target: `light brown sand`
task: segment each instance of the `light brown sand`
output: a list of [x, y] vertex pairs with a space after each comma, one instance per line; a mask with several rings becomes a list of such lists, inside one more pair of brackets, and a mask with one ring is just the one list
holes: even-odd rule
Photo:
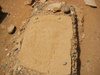
[[[71, 41], [73, 33], [72, 29], [72, 25], [71, 18], [68, 16], [62, 16], [47, 15], [43, 16], [38, 16], [32, 17], [29, 23], [26, 32], [25, 30], [24, 38], [20, 54], [19, 53], [19, 57], [18, 57], [21, 62], [21, 65], [32, 69], [48, 75], [65, 75], [70, 74], [71, 70], [71, 59], [70, 55], [71, 45]], [[67, 62], [67, 65], [63, 65], [64, 62]], [[35, 19], [38, 18], [37, 20]], [[61, 20], [60, 18], [61, 16]]]

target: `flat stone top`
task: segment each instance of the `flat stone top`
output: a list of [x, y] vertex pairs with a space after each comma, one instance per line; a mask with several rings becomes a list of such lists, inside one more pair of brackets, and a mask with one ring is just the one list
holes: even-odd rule
[[30, 68], [44, 74], [45, 75], [67, 75], [71, 73], [71, 59], [70, 55], [71, 47], [71, 40], [73, 35], [72, 24], [71, 18], [69, 16], [61, 15], [63, 16], [47, 15], [42, 15], [40, 16], [35, 16], [31, 18], [26, 30], [24, 34], [24, 37], [22, 45], [21, 50], [18, 57], [21, 63], [21, 65], [26, 66], [24, 67]]

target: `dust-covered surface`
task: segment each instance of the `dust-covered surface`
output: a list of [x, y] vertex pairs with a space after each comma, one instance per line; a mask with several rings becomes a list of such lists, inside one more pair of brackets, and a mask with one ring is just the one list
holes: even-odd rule
[[[4, 19], [1, 23], [0, 26], [0, 75], [12, 75], [10, 74], [17, 75], [34, 75], [38, 74], [45, 75], [45, 74], [40, 73], [29, 68], [23, 67], [25, 66], [20, 65], [18, 60], [17, 57], [20, 52], [21, 44], [22, 46], [23, 30], [26, 31], [24, 27], [23, 28], [23, 24], [27, 25], [27, 23], [25, 23], [30, 21], [28, 19], [27, 21], [24, 19], [27, 19], [31, 17], [26, 18], [30, 12], [31, 10], [31, 5], [26, 5], [24, 4], [26, 0], [18, 0], [20, 1], [13, 0], [7, 1], [9, 0], [0, 0], [0, 4], [3, 8], [2, 9], [3, 13], [4, 11], [6, 16]], [[84, 0], [83, 1], [81, 0], [74, 1], [72, 0], [66, 0], [67, 3], [70, 7], [70, 5], [74, 6], [77, 12], [78, 24], [77, 30], [78, 34], [78, 49], [77, 49], [79, 54], [78, 59], [78, 64], [76, 64], [77, 67], [75, 67], [75, 64], [74, 62], [74, 68], [77, 68], [78, 70], [78, 74], [83, 75], [99, 75], [100, 73], [99, 68], [100, 70], [100, 67], [98, 67], [100, 60], [99, 48], [100, 42], [99, 43], [100, 39], [99, 33], [100, 35], [99, 29], [100, 31], [99, 18], [100, 18], [99, 15], [100, 1], [95, 0], [97, 4], [97, 8], [92, 8], [88, 6], [85, 5]], [[14, 35], [9, 35], [7, 32], [7, 27], [12, 24], [15, 25], [17, 28], [17, 30]], [[37, 6], [41, 7], [38, 9], [41, 14], [44, 13], [45, 9], [43, 12], [41, 12], [42, 6], [39, 5], [42, 5], [38, 3]], [[20, 33], [22, 34], [21, 37], [20, 36], [17, 40], [16, 35], [17, 37]], [[57, 0], [53, 0], [52, 3], [56, 2]], [[33, 10], [37, 11], [37, 9], [33, 8]], [[45, 15], [50, 13], [46, 12]], [[58, 0], [60, 1], [66, 1], [64, 0]], [[36, 13], [39, 17], [39, 15], [36, 11]], [[58, 13], [54, 13], [55, 15]], [[17, 32], [18, 32], [18, 34], [17, 36]], [[66, 64], [66, 62], [63, 63]], [[48, 2], [47, 5], [49, 4]], [[34, 14], [33, 11], [32, 13]], [[84, 17], [83, 15], [84, 12]], [[18, 41], [19, 38], [20, 40]], [[74, 48], [76, 47], [75, 45]], [[19, 28], [20, 26], [20, 30]], [[79, 58], [80, 56], [80, 60]], [[59, 14], [58, 15], [59, 17]]]
[[[2, 67], [3, 69], [4, 67], [4, 73], [9, 75], [10, 74], [18, 75], [17, 74], [23, 75], [32, 74], [34, 75], [36, 74], [43, 75], [59, 75], [64, 74], [64, 75], [73, 73], [75, 72], [72, 72], [72, 63], [76, 62], [77, 63], [77, 58], [73, 59], [72, 58], [73, 53], [71, 53], [74, 48], [73, 48], [72, 50], [72, 46], [74, 47], [74, 43], [72, 41], [74, 32], [73, 27], [74, 18], [71, 18], [71, 14], [65, 14], [63, 13], [62, 9], [56, 9], [56, 12], [52, 12], [47, 10], [46, 8], [49, 3], [42, 3], [44, 4], [40, 4], [39, 7], [35, 8], [29, 16], [25, 21], [18, 32], [18, 35], [17, 35], [11, 40], [14, 45], [15, 45], [13, 49], [12, 50], [14, 51], [9, 51], [7, 54], [7, 60], [3, 60]], [[77, 64], [74, 64], [73, 65], [73, 70], [76, 70], [78, 69], [76, 68]], [[61, 10], [61, 11], [58, 12], [57, 10]], [[77, 70], [75, 73], [76, 74], [77, 74]], [[36, 9], [38, 10], [35, 10]], [[53, 15], [50, 15], [51, 14]], [[6, 62], [7, 61], [9, 62]]]
[[[24, 35], [24, 37], [21, 50], [18, 57], [22, 65], [24, 66], [32, 69], [48, 75], [66, 75], [71, 73], [71, 59], [70, 55], [71, 47], [71, 40], [73, 35], [72, 22], [70, 17], [68, 16], [60, 16], [48, 15], [44, 16], [43, 15], [39, 16], [36, 16], [31, 18]], [[66, 62], [66, 65], [63, 64]]]

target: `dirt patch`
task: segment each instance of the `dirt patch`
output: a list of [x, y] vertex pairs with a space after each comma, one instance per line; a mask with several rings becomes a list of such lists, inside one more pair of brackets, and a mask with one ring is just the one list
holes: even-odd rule
[[[4, 70], [6, 74], [8, 71], [8, 75], [9, 75], [11, 70], [11, 73], [14, 68], [14, 72], [12, 74], [18, 75], [19, 74], [27, 75], [28, 74], [33, 75], [31, 74], [36, 75], [36, 74], [41, 75], [41, 72], [43, 75], [47, 74], [51, 75], [55, 74], [53, 75], [59, 74], [57, 75], [68, 74], [66, 73], [70, 74], [72, 70], [72, 75], [74, 72], [77, 73], [77, 46], [75, 46], [77, 41], [76, 28], [78, 27], [75, 27], [76, 24], [73, 25], [74, 30], [70, 29], [72, 28], [72, 21], [68, 19], [70, 18], [70, 19], [72, 18], [67, 15], [59, 15], [63, 13], [62, 11], [55, 13], [47, 12], [45, 8], [42, 12], [41, 10], [45, 6], [41, 4], [36, 7], [39, 7], [37, 10], [37, 8], [32, 9], [38, 12], [33, 13], [33, 11], [32, 12], [33, 14], [32, 14], [26, 19], [27, 14], [29, 11], [29, 6], [24, 6], [23, 1], [17, 1], [16, 4], [12, 4], [15, 3], [12, 1], [11, 3], [9, 0], [8, 4], [14, 7], [14, 8], [10, 8], [8, 9], [7, 5], [2, 3], [7, 10], [5, 10], [10, 12], [10, 13], [5, 19], [5, 20], [1, 23], [5, 25], [5, 27], [8, 25], [13, 24], [17, 27], [17, 31], [20, 32], [21, 32], [22, 36], [24, 36], [23, 43], [21, 42], [16, 42], [16, 38], [14, 38], [14, 40], [15, 44], [19, 45], [21, 44], [22, 46], [11, 48], [10, 45], [13, 46], [10, 44], [9, 47], [7, 44], [11, 42], [8, 40], [13, 36], [5, 35], [7, 37], [3, 37], [5, 36], [3, 34], [7, 32], [3, 32], [2, 34], [2, 38], [7, 38], [5, 39], [8, 41], [4, 43], [8, 46], [7, 48], [8, 50], [12, 50], [7, 53], [7, 60], [4, 61], [3, 66], [5, 66], [7, 64], [6, 70], [5, 68]], [[82, 25], [81, 20], [83, 15], [81, 14], [82, 12], [79, 8], [74, 5], [74, 6], [77, 10], [78, 24], [79, 28], [83, 26], [80, 25]], [[23, 26], [26, 26], [26, 30], [22, 25], [20, 31], [18, 31], [21, 24], [22, 23], [27, 23]], [[19, 60], [21, 61], [20, 65], [17, 57], [19, 53]], [[12, 12], [13, 9], [14, 11], [15, 6], [17, 10]], [[39, 16], [31, 16], [34, 14], [35, 15], [37, 14]], [[75, 43], [72, 44], [72, 38]], [[46, 15], [49, 14], [55, 14], [55, 16], [53, 15]], [[75, 35], [75, 36], [72, 37], [74, 31]], [[30, 69], [35, 70], [31, 72]], [[73, 50], [71, 54], [70, 55], [71, 50]], [[1, 49], [5, 47], [3, 46], [2, 46]], [[26, 32], [23, 34], [24, 30]], [[45, 13], [44, 17], [43, 14], [43, 13]], [[18, 9], [19, 7], [20, 5], [20, 9]], [[9, 54], [11, 54], [11, 58], [10, 56]], [[49, 3], [45, 4], [48, 5]], [[14, 50], [17, 49], [18, 47], [18, 50]], [[19, 4], [19, 6], [16, 5]], [[3, 55], [4, 54], [0, 55], [3, 56]], [[73, 20], [75, 19], [74, 17]], [[81, 29], [80, 32], [82, 31]], [[21, 47], [21, 51], [20, 48], [20, 47]], [[9, 60], [10, 62], [7, 61]], [[73, 22], [75, 22], [74, 20]], [[1, 45], [3, 45], [2, 43]], [[16, 64], [17, 62], [17, 66]], [[23, 16], [20, 16], [21, 15]], [[15, 34], [16, 36], [16, 33]], [[75, 47], [72, 47], [73, 46]], [[31, 73], [28, 73], [29, 72]]]
[[[2, 18], [0, 18], [0, 23], [1, 21], [0, 26], [0, 65], [4, 64], [4, 59], [6, 63], [7, 61], [8, 63], [9, 58], [6, 57], [8, 56], [6, 56], [8, 52], [12, 51], [14, 44], [12, 45], [11, 39], [15, 39], [12, 37], [16, 37], [14, 36], [17, 35], [17, 31], [18, 31], [20, 26], [22, 25], [23, 21], [25, 21], [25, 20], [30, 13], [31, 9], [31, 7], [29, 6], [25, 6], [24, 3], [25, 0], [15, 1], [17, 0], [9, 0], [11, 1], [7, 0], [0, 0], [0, 4], [2, 8], [2, 12], [4, 13]], [[7, 27], [11, 25], [11, 24], [15, 25], [17, 28], [17, 30], [14, 35], [9, 35], [7, 32]], [[4, 73], [4, 69], [2, 69], [1, 65], [0, 68], [0, 75], [3, 75]]]
[[[51, 15], [48, 15], [44, 16], [38, 16], [32, 17], [29, 23], [26, 31], [25, 32], [22, 47], [19, 55], [19, 59], [22, 65], [24, 66], [40, 72], [49, 75], [63, 75], [70, 74], [71, 72], [71, 59], [70, 55], [71, 47], [71, 40], [73, 35], [72, 22], [70, 17], [68, 16], [57, 16]], [[65, 61], [68, 64], [64, 65]]]

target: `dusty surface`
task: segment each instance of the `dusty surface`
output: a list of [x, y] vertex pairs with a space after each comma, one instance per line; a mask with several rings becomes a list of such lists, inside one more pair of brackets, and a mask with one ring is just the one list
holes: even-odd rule
[[[1, 18], [0, 20], [1, 24], [0, 25], [0, 65], [2, 65], [2, 64], [5, 60], [7, 62], [8, 59], [6, 55], [9, 51], [12, 51], [13, 45], [11, 45], [11, 40], [17, 33], [17, 32], [13, 35], [9, 35], [7, 32], [7, 27], [12, 24], [16, 26], [17, 27], [17, 31], [18, 31], [20, 26], [22, 25], [23, 21], [25, 21], [25, 20], [29, 14], [31, 10], [31, 7], [29, 6], [25, 6], [24, 3], [25, 0], [15, 1], [17, 0], [9, 0], [11, 1], [7, 0], [0, 0], [0, 4], [2, 7], [2, 11], [6, 13], [9, 13], [7, 14], [9, 15], [5, 14], [6, 16], [2, 22], [1, 23]], [[3, 75], [4, 74], [3, 71], [2, 67], [0, 66], [0, 75]], [[8, 50], [5, 50], [6, 49]]]
[[[81, 75], [100, 75], [100, 70], [99, 72], [100, 68], [99, 66], [100, 64], [100, 49], [99, 51], [100, 47], [100, 28], [99, 30], [100, 26], [100, 20], [99, 22], [100, 16], [99, 18], [100, 14], [99, 15], [100, 11], [100, 1], [98, 0], [96, 0], [97, 6], [98, 6], [97, 8], [93, 8], [85, 6], [84, 9], [84, 31], [85, 35], [86, 35], [84, 40], [82, 44], [80, 45], [81, 49], [80, 60], [81, 58]], [[89, 60], [89, 62], [86, 61]]]
[[[27, 30], [25, 32], [23, 41], [21, 50], [18, 57], [21, 63], [21, 65], [26, 66], [24, 67], [30, 68], [34, 70], [38, 71], [47, 75], [66, 75], [71, 73], [71, 59], [70, 55], [71, 47], [71, 40], [73, 35], [72, 22], [70, 17], [68, 16], [58, 16], [50, 15], [42, 16], [42, 15], [40, 16], [33, 16], [30, 21], [28, 25]], [[66, 63], [67, 61], [67, 65], [63, 65], [65, 61]], [[37, 21], [36, 19], [38, 17]], [[61, 19], [58, 18], [60, 17]]]
[[[83, 10], [84, 16], [84, 33], [85, 35], [82, 43], [80, 43], [80, 61], [78, 65], [79, 67], [78, 71], [80, 72], [80, 75], [100, 75], [100, 70], [99, 72], [100, 68], [99, 66], [100, 64], [100, 53], [99, 55], [100, 49], [99, 51], [100, 45], [99, 47], [100, 43], [100, 21], [99, 23], [100, 17], [99, 18], [100, 14], [100, 9], [99, 11], [100, 7], [100, 1], [98, 0], [96, 0], [97, 6], [97, 8], [92, 8], [88, 6], [87, 7], [84, 3], [84, 1], [80, 0], [66, 0], [68, 4], [70, 4], [75, 5]], [[21, 24], [23, 20], [27, 18], [26, 17], [30, 11], [30, 7], [28, 6], [24, 6], [24, 0], [18, 0], [20, 1], [13, 0], [7, 1], [9, 0], [0, 0], [0, 5], [2, 5], [3, 9], [3, 11], [8, 12], [12, 15], [14, 15], [12, 16], [7, 16], [3, 21], [1, 24], [6, 25], [14, 24], [18, 27], [20, 27]], [[9, 41], [16, 33], [13, 35], [8, 35], [6, 31], [6, 29], [4, 29], [0, 28], [0, 63], [1, 65], [1, 61], [5, 59], [6, 61], [6, 57], [8, 59], [6, 56], [6, 55], [12, 48], [11, 44], [10, 46], [10, 41]], [[1, 75], [5, 74], [2, 72], [4, 72], [0, 66], [0, 75]], [[12, 17], [18, 12], [19, 16]], [[25, 8], [23, 9], [18, 9], [22, 7], [23, 7]], [[9, 51], [5, 51], [6, 47], [8, 50]], [[62, 1], [66, 1], [64, 0], [59, 0]], [[20, 16], [23, 15], [22, 17]], [[3, 28], [5, 28], [4, 26]], [[81, 35], [80, 37], [82, 37]]]
[[[75, 1], [70, 1], [66, 0], [69, 2], [67, 3], [73, 4], [77, 6], [82, 8], [83, 9], [84, 17], [84, 26], [83, 24], [84, 28], [84, 32], [85, 36], [82, 43], [80, 41], [80, 52], [79, 50], [80, 55], [80, 59], [79, 64], [80, 68], [77, 70], [79, 70], [79, 74], [82, 75], [100, 75], [100, 70], [99, 72], [100, 68], [99, 66], [100, 64], [100, 53], [99, 55], [100, 49], [99, 51], [100, 45], [99, 47], [100, 43], [100, 28], [99, 30], [100, 26], [100, 20], [99, 22], [100, 16], [99, 18], [100, 14], [99, 15], [100, 11], [100, 2], [99, 0], [95, 0], [97, 4], [97, 8], [93, 8], [85, 5], [84, 2], [85, 1], [77, 0], [77, 2]], [[80, 37], [82, 37], [81, 35]]]

